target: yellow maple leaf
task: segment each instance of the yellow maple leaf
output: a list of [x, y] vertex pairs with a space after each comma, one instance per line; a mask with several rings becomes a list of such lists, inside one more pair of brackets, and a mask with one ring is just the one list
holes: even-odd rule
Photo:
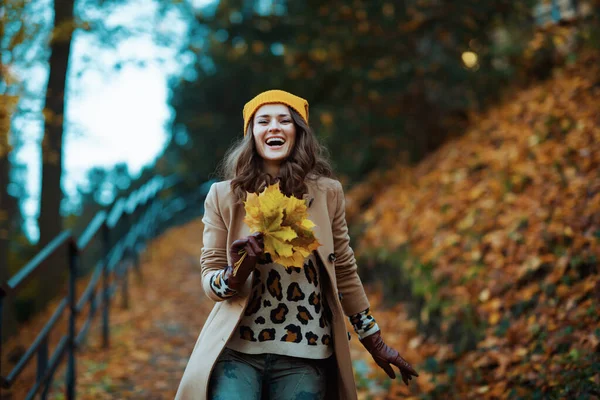
[[283, 201], [285, 210], [284, 215], [284, 220], [283, 224], [289, 226], [294, 225], [292, 224], [301, 223], [303, 220], [310, 221], [306, 219], [306, 213], [307, 209], [305, 201], [292, 196], [293, 197], [285, 197], [285, 200]]
[[312, 230], [315, 225], [308, 217], [306, 202], [293, 196], [287, 197], [280, 190], [279, 183], [275, 183], [264, 190], [260, 194], [248, 193], [247, 198], [244, 204], [246, 213], [244, 221], [249, 227], [251, 232], [260, 232], [264, 233], [265, 253], [270, 253], [272, 261], [288, 268], [293, 267], [303, 267], [305, 258], [313, 251], [317, 249], [320, 245]]

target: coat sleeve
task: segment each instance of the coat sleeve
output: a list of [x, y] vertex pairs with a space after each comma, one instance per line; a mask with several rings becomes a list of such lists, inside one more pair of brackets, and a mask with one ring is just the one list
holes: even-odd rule
[[217, 188], [216, 183], [211, 186], [204, 203], [204, 214], [202, 220], [204, 225], [203, 238], [203, 245], [200, 259], [203, 289], [206, 295], [211, 299], [215, 301], [222, 301], [225, 299], [218, 296], [211, 287], [211, 280], [216, 272], [220, 271], [228, 264], [227, 255], [227, 236], [228, 230], [221, 215], [219, 207]]
[[335, 265], [335, 271], [338, 290], [340, 294], [342, 307], [346, 315], [350, 316], [363, 311], [370, 307], [365, 291], [357, 271], [357, 265], [353, 251], [350, 245], [350, 240], [345, 215], [345, 199], [342, 186], [339, 181], [335, 181], [335, 185], [336, 207], [332, 223], [332, 230], [334, 246], [334, 252], [336, 256]]

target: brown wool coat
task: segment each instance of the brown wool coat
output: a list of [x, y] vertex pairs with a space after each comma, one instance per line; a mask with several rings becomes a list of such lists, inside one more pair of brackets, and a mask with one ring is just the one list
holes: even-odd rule
[[[233, 241], [251, 234], [243, 220], [246, 213], [242, 204], [234, 204], [229, 180], [212, 185], [205, 201], [203, 247], [200, 259], [204, 292], [216, 303], [200, 333], [181, 380], [175, 400], [207, 400], [208, 381], [216, 360], [234, 331], [247, 304], [252, 282], [252, 273], [248, 279], [243, 290], [237, 295], [224, 301], [215, 295], [209, 285], [210, 275], [231, 263], [227, 251]], [[309, 217], [316, 225], [314, 232], [321, 245], [315, 252], [325, 269], [323, 290], [333, 315], [332, 320], [334, 350], [336, 366], [329, 381], [331, 393], [336, 393], [339, 400], [352, 400], [357, 398], [344, 315], [348, 316], [362, 311], [370, 306], [357, 271], [357, 267], [353, 251], [350, 246], [345, 216], [345, 201], [341, 184], [337, 180], [320, 177], [318, 181], [308, 181], [308, 193], [303, 196], [307, 200]]]

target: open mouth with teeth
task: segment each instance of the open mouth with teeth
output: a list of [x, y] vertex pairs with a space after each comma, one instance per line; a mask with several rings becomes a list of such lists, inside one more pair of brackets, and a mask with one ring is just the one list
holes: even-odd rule
[[266, 141], [267, 146], [274, 148], [283, 146], [285, 144], [285, 140], [281, 138], [271, 138]]

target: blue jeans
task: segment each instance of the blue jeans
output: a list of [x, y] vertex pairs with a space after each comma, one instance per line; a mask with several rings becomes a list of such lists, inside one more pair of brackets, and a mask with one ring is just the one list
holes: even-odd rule
[[259, 400], [263, 399], [276, 400], [321, 400], [325, 399], [327, 381], [326, 376], [326, 370], [327, 360], [310, 359], [272, 354], [245, 354], [231, 349], [225, 348], [219, 357], [210, 377], [209, 388], [209, 400]]

